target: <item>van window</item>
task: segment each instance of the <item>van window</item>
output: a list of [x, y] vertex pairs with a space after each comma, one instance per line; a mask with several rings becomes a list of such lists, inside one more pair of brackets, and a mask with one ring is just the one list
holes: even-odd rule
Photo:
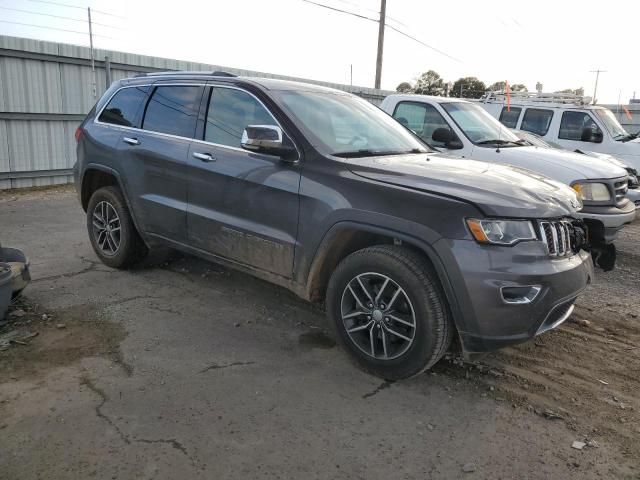
[[601, 133], [600, 129], [590, 115], [587, 112], [565, 111], [562, 116], [558, 138], [563, 139], [577, 141], [581, 141], [584, 128], [589, 128], [594, 133], [599, 132]]
[[245, 128], [250, 125], [268, 125], [277, 126], [277, 123], [268, 111], [252, 95], [240, 90], [213, 86], [210, 98], [204, 135], [204, 140], [213, 143], [240, 148], [242, 135]]
[[517, 123], [522, 109], [519, 107], [511, 107], [508, 109], [507, 107], [503, 107], [499, 120], [504, 125], [508, 128], [516, 128]]
[[547, 134], [553, 115], [553, 110], [527, 108], [524, 114], [520, 129], [528, 131], [543, 136]]
[[137, 87], [129, 87], [119, 90], [111, 99], [100, 115], [99, 120], [101, 122], [118, 125], [138, 128], [139, 124], [138, 113], [146, 98], [149, 86], [139, 86]]
[[450, 126], [434, 106], [428, 104], [413, 102], [400, 102], [396, 107], [393, 116], [398, 121], [410, 129], [426, 142], [436, 146], [444, 147], [445, 145], [441, 142], [435, 142], [432, 138], [433, 132], [439, 128], [445, 128], [450, 130]]
[[154, 91], [147, 105], [142, 126], [146, 130], [191, 138], [194, 134], [202, 91], [202, 86], [159, 86]]

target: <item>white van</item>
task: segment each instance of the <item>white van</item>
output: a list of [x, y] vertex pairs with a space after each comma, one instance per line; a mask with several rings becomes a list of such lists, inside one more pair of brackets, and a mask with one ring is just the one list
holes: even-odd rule
[[629, 133], [620, 124], [613, 113], [607, 108], [589, 104], [592, 98], [568, 94], [552, 94], [521, 92], [511, 93], [510, 108], [506, 107], [506, 94], [489, 92], [480, 101], [480, 105], [507, 127], [532, 132], [569, 150], [585, 150], [614, 155], [631, 167], [640, 172], [640, 137], [637, 132]]
[[607, 243], [613, 242], [619, 230], [635, 218], [635, 206], [626, 196], [628, 185], [628, 175], [625, 169], [596, 158], [588, 158], [575, 152], [535, 147], [520, 139], [489, 114], [478, 104], [459, 99], [419, 95], [395, 94], [385, 98], [380, 107], [410, 129], [425, 142], [443, 151], [447, 151], [456, 156], [494, 163], [509, 164], [538, 173], [571, 186], [580, 194], [584, 205], [579, 215], [588, 223], [592, 238]]

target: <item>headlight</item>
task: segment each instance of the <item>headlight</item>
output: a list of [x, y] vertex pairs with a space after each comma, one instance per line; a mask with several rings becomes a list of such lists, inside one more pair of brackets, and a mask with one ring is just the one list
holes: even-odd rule
[[533, 226], [530, 221], [520, 220], [480, 219], [467, 219], [466, 222], [473, 236], [478, 243], [505, 245], [511, 245], [519, 241], [530, 240], [536, 239], [536, 235]]
[[608, 186], [602, 183], [576, 183], [571, 186], [578, 194], [579, 197], [584, 201], [599, 201], [597, 202], [608, 201], [611, 199], [611, 195]]

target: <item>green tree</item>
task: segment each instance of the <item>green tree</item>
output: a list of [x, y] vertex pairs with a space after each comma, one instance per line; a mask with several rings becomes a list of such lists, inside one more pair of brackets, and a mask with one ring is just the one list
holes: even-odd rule
[[[506, 87], [506, 81], [499, 81], [490, 85], [487, 89], [489, 91], [504, 91]], [[511, 92], [526, 92], [528, 91], [527, 87], [523, 84], [511, 84], [510, 82], [509, 86]]]
[[413, 89], [412, 85], [408, 82], [402, 82], [396, 87], [396, 91], [400, 93], [412, 93]]
[[464, 77], [457, 80], [453, 85], [450, 94], [451, 97], [464, 98], [480, 98], [487, 90], [485, 83], [475, 77]]
[[420, 76], [417, 80], [414, 89], [415, 93], [427, 95], [443, 95], [445, 90], [445, 85], [441, 76], [437, 72], [430, 70], [420, 75]]

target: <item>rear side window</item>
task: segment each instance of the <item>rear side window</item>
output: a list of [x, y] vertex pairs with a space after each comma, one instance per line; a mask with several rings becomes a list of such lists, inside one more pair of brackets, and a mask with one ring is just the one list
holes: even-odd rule
[[592, 132], [602, 132], [590, 115], [584, 112], [565, 111], [562, 116], [558, 138], [563, 139], [577, 141], [581, 141], [584, 129], [587, 128]]
[[119, 90], [111, 99], [100, 115], [99, 120], [101, 122], [130, 127], [139, 127], [139, 117], [138, 113], [145, 102], [149, 86], [141, 86], [139, 87], [129, 87]]
[[433, 105], [411, 102], [400, 102], [397, 106], [394, 112], [393, 117], [401, 123], [410, 129], [426, 142], [436, 146], [445, 147], [441, 142], [435, 142], [432, 138], [434, 131], [439, 128], [445, 128], [450, 131], [450, 126]]
[[213, 87], [208, 108], [204, 137], [205, 141], [217, 144], [240, 148], [242, 135], [245, 128], [250, 125], [268, 125], [277, 126], [276, 121], [260, 102], [251, 95], [243, 91], [229, 88]]
[[508, 128], [516, 128], [517, 123], [522, 109], [518, 107], [510, 107], [510, 109], [503, 107], [499, 120], [500, 122]]
[[194, 134], [202, 91], [202, 86], [159, 86], [154, 91], [146, 108], [142, 128], [146, 130], [185, 137], [192, 138]]
[[520, 129], [534, 133], [543, 136], [547, 134], [553, 115], [553, 111], [544, 109], [534, 109], [530, 108], [525, 111]]

